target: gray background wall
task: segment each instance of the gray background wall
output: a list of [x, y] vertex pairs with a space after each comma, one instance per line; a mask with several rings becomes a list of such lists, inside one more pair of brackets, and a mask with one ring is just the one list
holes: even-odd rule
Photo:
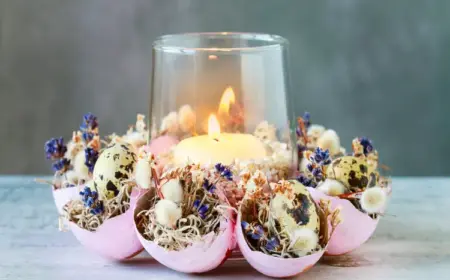
[[16, 174], [27, 173], [50, 173], [49, 163], [44, 161], [43, 144], [49, 137], [61, 135], [70, 137], [70, 131], [78, 126], [83, 113], [93, 111], [99, 116], [102, 132], [123, 131], [133, 121], [137, 112], [147, 113], [152, 41], [161, 34], [200, 31], [252, 31], [280, 34], [291, 41], [292, 96], [298, 114], [306, 109], [313, 114], [314, 121], [336, 129], [347, 144], [355, 135], [366, 135], [372, 138], [381, 153], [382, 160], [393, 169], [393, 175], [449, 175], [450, 118], [446, 114], [450, 101], [450, 0], [388, 0], [368, 1], [360, 0], [290, 1], [248, 0], [244, 1], [206, 0], [150, 1], [138, 0], [0, 0], [0, 173]]

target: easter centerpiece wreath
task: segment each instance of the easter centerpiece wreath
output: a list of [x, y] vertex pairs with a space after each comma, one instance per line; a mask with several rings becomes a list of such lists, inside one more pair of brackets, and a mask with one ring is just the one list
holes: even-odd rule
[[312, 125], [310, 121], [310, 115], [306, 113], [298, 118], [297, 143], [299, 154], [299, 172], [297, 180], [309, 189], [313, 198], [317, 201], [324, 198], [330, 199], [332, 209], [340, 207], [343, 221], [331, 239], [326, 254], [333, 255], [341, 255], [356, 249], [369, 239], [375, 230], [380, 217], [384, 214], [391, 191], [391, 179], [382, 175], [383, 171], [380, 167], [378, 152], [374, 147], [372, 141], [366, 137], [355, 138], [352, 142], [352, 153], [348, 155], [340, 143], [339, 136], [332, 130], [328, 130], [320, 125]]
[[132, 208], [139, 193], [139, 188], [135, 185], [134, 172], [137, 159], [136, 150], [145, 144], [148, 134], [143, 115], [138, 115], [135, 127], [130, 127], [126, 134], [120, 137], [113, 134], [100, 141], [97, 117], [90, 113], [85, 115], [79, 131], [75, 131], [71, 140], [65, 145], [63, 138], [53, 138], [45, 143], [46, 158], [53, 160], [54, 178], [50, 181], [40, 180], [52, 185], [55, 203], [60, 214], [60, 227], [63, 231], [67, 225], [70, 230], [83, 245], [95, 252], [106, 257], [119, 260], [128, 258], [141, 251], [142, 247], [133, 230]]

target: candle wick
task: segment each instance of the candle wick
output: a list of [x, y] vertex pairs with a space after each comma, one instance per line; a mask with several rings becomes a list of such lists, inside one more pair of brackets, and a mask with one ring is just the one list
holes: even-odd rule
[[213, 138], [214, 141], [219, 142], [218, 138]]

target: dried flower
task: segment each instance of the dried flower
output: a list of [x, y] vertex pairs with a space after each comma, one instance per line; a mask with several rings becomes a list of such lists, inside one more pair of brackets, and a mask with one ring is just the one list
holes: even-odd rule
[[227, 167], [219, 163], [218, 162], [215, 166], [215, 168], [216, 172], [220, 174], [220, 176], [221, 176], [231, 181], [232, 179], [233, 181], [233, 174], [231, 170]]
[[214, 184], [209, 181], [209, 180], [205, 178], [202, 185], [209, 193], [213, 193], [214, 192], [216, 188]]
[[88, 131], [84, 131], [82, 134], [82, 137], [84, 141], [89, 142], [93, 139], [95, 135], [94, 134], [94, 133]]
[[301, 173], [297, 178], [297, 182], [298, 181], [303, 185], [307, 187], [313, 187], [313, 188], [317, 186], [317, 184], [313, 179], [308, 177], [305, 173]]
[[315, 153], [312, 153], [309, 160], [317, 165], [322, 166], [328, 165], [331, 163], [330, 154], [328, 150], [324, 150], [319, 147], [317, 147], [314, 152]]
[[197, 200], [194, 201], [193, 206], [197, 211], [199, 215], [202, 219], [204, 219], [206, 218], [206, 214], [209, 208], [209, 205], [206, 204], [200, 205], [201, 201], [197, 199]]
[[95, 191], [91, 191], [91, 189], [87, 186], [86, 186], [83, 191], [80, 192], [81, 198], [81, 200], [86, 208], [90, 208], [90, 213], [95, 215], [103, 213], [104, 208], [103, 205], [102, 201], [100, 200], [99, 199], [98, 193]]
[[95, 164], [98, 158], [99, 154], [97, 151], [92, 148], [86, 148], [85, 151], [85, 164], [88, 168], [89, 172], [93, 172]]
[[54, 171], [57, 171], [62, 173], [68, 170], [70, 166], [70, 160], [69, 160], [65, 158], [62, 158], [54, 162], [52, 166]]
[[268, 251], [278, 251], [280, 248], [280, 243], [279, 239], [275, 236], [271, 237], [267, 240], [265, 247]]
[[264, 122], [259, 123], [254, 132], [254, 135], [258, 138], [264, 141], [268, 140], [269, 141], [276, 141], [277, 139], [276, 130], [275, 126], [271, 125], [266, 121], [262, 121]]
[[242, 227], [247, 236], [254, 240], [260, 240], [264, 235], [264, 230], [262, 226], [258, 224], [250, 224], [244, 221], [242, 221], [241, 224]]
[[363, 154], [366, 156], [374, 151], [374, 148], [372, 142], [369, 138], [365, 137], [358, 137], [360, 138], [355, 138], [352, 142], [352, 148], [355, 155]]
[[97, 117], [91, 113], [88, 113], [83, 116], [83, 121], [80, 127], [80, 130], [83, 131], [91, 131], [95, 130], [98, 126]]
[[45, 151], [46, 157], [47, 159], [51, 159], [53, 160], [63, 158], [65, 153], [67, 150], [66, 144], [65, 146], [63, 137], [59, 137], [61, 138], [53, 138], [46, 142], [45, 145]]

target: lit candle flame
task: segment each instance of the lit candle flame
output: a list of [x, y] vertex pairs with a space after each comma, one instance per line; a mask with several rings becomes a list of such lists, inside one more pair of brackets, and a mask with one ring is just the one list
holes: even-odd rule
[[218, 138], [220, 134], [220, 126], [219, 122], [217, 118], [214, 114], [212, 114], [209, 116], [208, 123], [208, 134], [210, 138], [214, 139], [218, 139]]
[[235, 103], [235, 95], [233, 90], [232, 87], [227, 87], [224, 92], [221, 98], [218, 111], [219, 116], [227, 116], [229, 115], [230, 105]]

